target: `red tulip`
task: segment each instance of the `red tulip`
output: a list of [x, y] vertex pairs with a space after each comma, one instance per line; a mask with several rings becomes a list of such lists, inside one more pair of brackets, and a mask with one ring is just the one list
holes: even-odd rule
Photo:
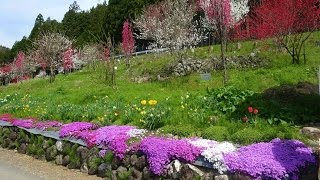
[[258, 109], [254, 109], [253, 112], [254, 114], [258, 114], [259, 110], [258, 112]]
[[253, 107], [249, 106], [251, 107], [248, 107], [249, 114], [250, 113], [254, 112], [253, 111]]
[[246, 121], [247, 123], [249, 119], [248, 118], [248, 117], [244, 117], [243, 116], [242, 121], [246, 123]]

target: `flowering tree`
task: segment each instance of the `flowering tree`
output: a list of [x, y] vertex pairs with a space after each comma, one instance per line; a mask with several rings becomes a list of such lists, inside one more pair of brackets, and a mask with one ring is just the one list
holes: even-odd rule
[[104, 58], [102, 52], [101, 54], [101, 49], [103, 49], [100, 44], [90, 44], [92, 45], [88, 45], [84, 46], [80, 54], [80, 58], [82, 62], [83, 61], [85, 65], [87, 65], [93, 69], [94, 70], [96, 69], [98, 61]]
[[224, 55], [225, 55], [228, 36], [228, 31], [238, 22], [249, 12], [248, 0], [198, 0], [198, 6], [204, 11], [205, 17], [204, 21], [205, 27], [211, 31], [219, 36], [221, 41], [221, 56], [222, 64], [224, 71], [224, 85], [227, 81], [226, 72], [226, 64]]
[[107, 47], [104, 48], [104, 59], [105, 63], [104, 63], [106, 67], [105, 68], [105, 81], [108, 83], [112, 86], [116, 85], [115, 76], [115, 62], [113, 57], [111, 57], [112, 55], [112, 46], [111, 41], [108, 40]]
[[34, 50], [36, 51], [31, 50], [26, 54], [24, 63], [24, 67], [26, 71], [26, 72], [30, 75], [28, 76], [33, 78], [35, 74], [38, 67], [42, 67], [40, 68], [45, 69], [45, 65], [38, 52], [38, 51]]
[[130, 24], [128, 20], [126, 20], [123, 25], [122, 36], [122, 50], [125, 55], [126, 55], [127, 59], [126, 63], [128, 68], [130, 67], [130, 62], [129, 58], [131, 55], [135, 50], [135, 43], [133, 35], [132, 25]]
[[13, 64], [14, 71], [15, 77], [17, 80], [18, 81], [22, 81], [22, 79], [26, 72], [25, 69], [25, 55], [24, 53], [20, 51], [14, 61]]
[[64, 53], [63, 56], [63, 64], [64, 72], [70, 72], [70, 71], [74, 66], [73, 60], [73, 56], [74, 52], [72, 48], [69, 47]]
[[6, 65], [2, 67], [0, 67], [0, 80], [1, 84], [6, 85], [8, 82], [9, 84], [10, 78], [11, 73], [12, 75], [11, 71], [12, 73], [12, 68], [11, 66], [7, 64], [8, 65]]
[[46, 66], [50, 68], [50, 82], [53, 82], [55, 79], [55, 72], [58, 68], [63, 66], [63, 55], [66, 50], [72, 45], [72, 41], [63, 35], [59, 33], [47, 33], [49, 34], [45, 34], [39, 39], [34, 42], [34, 46], [35, 48], [38, 52], [41, 58], [46, 65]]
[[262, 0], [253, 10], [254, 15], [250, 21], [252, 22], [252, 26], [249, 32], [254, 37], [258, 38], [262, 38], [275, 37], [276, 41], [280, 46], [285, 48], [292, 58], [292, 64], [300, 64], [300, 55], [304, 44], [311, 34], [315, 30], [320, 27], [320, 10], [319, 6], [320, 2], [319, 0]]
[[167, 0], [157, 4], [148, 6], [144, 11], [142, 17], [141, 15], [135, 23], [141, 34], [137, 38], [151, 40], [154, 42], [150, 45], [154, 48], [169, 48], [172, 53], [175, 49], [182, 59], [182, 49], [191, 47], [197, 44], [205, 38], [204, 33], [202, 28], [199, 28], [199, 22], [193, 19], [196, 12], [197, 8], [196, 4], [192, 1], [186, 0]]

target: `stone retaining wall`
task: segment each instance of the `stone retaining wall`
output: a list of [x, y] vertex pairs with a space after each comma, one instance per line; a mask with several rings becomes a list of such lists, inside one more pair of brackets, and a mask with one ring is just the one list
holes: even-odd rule
[[[237, 179], [244, 180], [249, 180], [250, 178], [244, 175], [228, 173], [228, 174], [221, 175], [213, 169], [206, 167], [204, 161], [198, 161], [194, 164], [188, 164], [175, 160], [169, 165], [165, 174], [161, 177], [156, 176], [150, 172], [145, 155], [141, 154], [127, 154], [123, 160], [120, 160], [113, 156], [111, 152], [107, 152], [103, 159], [99, 153], [99, 148], [95, 147], [89, 148], [81, 143], [73, 142], [51, 138], [33, 134], [23, 129], [13, 126], [9, 127], [0, 127], [0, 144], [2, 148], [6, 148], [18, 151], [20, 153], [29, 155], [41, 160], [51, 161], [59, 165], [67, 166], [70, 169], [78, 169], [82, 172], [91, 175], [95, 175], [109, 179], [182, 179], [201, 179], [208, 180], [212, 179], [219, 180]], [[317, 171], [316, 167], [308, 167], [301, 173], [300, 178], [308, 180], [317, 179]]]

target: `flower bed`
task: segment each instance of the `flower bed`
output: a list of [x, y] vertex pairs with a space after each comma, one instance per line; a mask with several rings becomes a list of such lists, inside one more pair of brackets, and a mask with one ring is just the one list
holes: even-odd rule
[[[148, 172], [153, 175], [158, 176], [163, 176], [174, 175], [175, 170], [181, 176], [189, 170], [193, 172], [197, 176], [202, 176], [213, 172], [217, 172], [214, 176], [241, 174], [249, 177], [253, 179], [293, 179], [298, 177], [303, 173], [302, 170], [311, 165], [315, 166], [317, 162], [312, 150], [299, 141], [293, 140], [284, 140], [276, 139], [270, 142], [260, 143], [250, 145], [237, 148], [232, 144], [227, 142], [219, 142], [208, 140], [195, 138], [187, 139], [179, 139], [166, 136], [157, 136], [151, 132], [131, 126], [113, 126], [99, 127], [95, 124], [84, 122], [75, 122], [64, 125], [56, 121], [37, 122], [36, 120], [30, 119], [21, 120], [15, 119], [8, 115], [0, 116], [0, 120], [8, 122], [15, 126], [27, 129], [35, 128], [44, 131], [54, 128], [58, 131], [60, 138], [72, 137], [83, 140], [87, 144], [90, 149], [83, 147], [89, 151], [92, 149], [100, 149], [95, 153], [93, 153], [95, 158], [102, 156], [102, 160], [111, 152], [119, 162], [112, 160], [111, 164], [123, 167], [127, 169], [132, 166], [134, 170], [125, 172], [139, 174]], [[31, 148], [32, 144], [28, 143], [33, 136], [26, 138], [17, 130], [2, 130], [0, 143], [5, 147], [9, 147], [11, 143], [11, 149], [17, 148], [18, 150], [25, 146]], [[54, 156], [47, 159], [61, 159], [66, 155], [57, 153], [55, 149], [62, 149], [58, 142], [50, 144], [44, 151], [46, 156]], [[90, 155], [86, 154], [85, 158], [78, 158], [80, 162], [75, 167], [89, 166]], [[194, 167], [191, 164], [202, 159], [210, 165], [204, 169], [200, 166]], [[183, 164], [177, 168], [177, 161]], [[82, 156], [76, 149], [76, 153], [70, 154], [70, 156], [78, 153]], [[205, 173], [198, 173], [197, 168]]]

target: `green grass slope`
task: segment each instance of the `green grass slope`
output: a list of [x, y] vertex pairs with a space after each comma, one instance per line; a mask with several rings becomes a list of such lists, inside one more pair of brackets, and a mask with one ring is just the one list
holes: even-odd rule
[[[116, 75], [117, 87], [113, 88], [107, 85], [103, 80], [103, 70], [95, 70], [86, 69], [66, 75], [58, 75], [55, 82], [51, 83], [46, 79], [35, 79], [16, 84], [0, 87], [0, 113], [10, 113], [18, 117], [33, 117], [44, 120], [49, 119], [58, 119], [66, 122], [75, 121], [92, 121], [102, 124], [133, 124], [141, 127], [154, 128], [163, 127], [164, 131], [184, 136], [199, 135], [209, 138], [223, 140], [231, 140], [242, 143], [267, 140], [275, 137], [292, 138], [300, 136], [291, 124], [272, 124], [262, 117], [258, 117], [259, 123], [245, 124], [240, 119], [232, 118], [229, 113], [216, 113], [214, 109], [199, 107], [201, 99], [207, 95], [207, 88], [214, 89], [223, 87], [222, 80], [222, 72], [218, 71], [211, 72], [212, 78], [208, 81], [201, 80], [200, 75], [195, 73], [185, 77], [177, 77], [164, 81], [157, 81], [138, 83], [132, 81], [132, 77], [142, 77], [147, 74], [156, 76], [168, 63], [173, 62], [175, 58], [165, 52], [164, 54], [152, 54], [134, 57], [132, 59], [132, 68], [129, 73], [126, 69], [125, 64], [119, 63]], [[315, 45], [316, 40], [320, 40], [320, 32], [315, 32], [306, 44], [306, 54], [307, 60], [306, 64], [292, 65], [290, 56], [285, 52], [274, 52], [271, 41], [251, 41], [241, 42], [241, 49], [236, 51], [229, 50], [227, 56], [248, 55], [254, 50], [254, 44], [258, 44], [259, 56], [268, 58], [271, 62], [271, 67], [251, 69], [228, 69], [228, 84], [241, 90], [249, 90], [258, 93], [270, 88], [288, 84], [296, 84], [301, 81], [317, 84], [317, 69], [320, 64], [320, 48]], [[194, 52], [188, 52], [186, 56], [196, 59], [204, 59], [219, 55], [219, 46], [197, 48]], [[140, 100], [157, 100], [157, 108], [145, 105], [141, 105]], [[243, 140], [243, 135], [248, 133], [256, 134]], [[236, 46], [231, 43], [229, 47]], [[213, 127], [213, 130], [205, 130]], [[212, 134], [214, 130], [217, 134]]]

